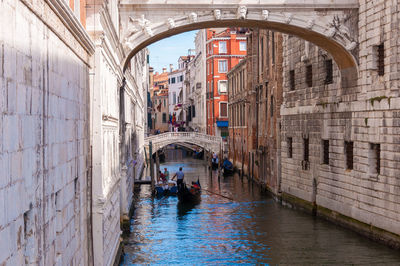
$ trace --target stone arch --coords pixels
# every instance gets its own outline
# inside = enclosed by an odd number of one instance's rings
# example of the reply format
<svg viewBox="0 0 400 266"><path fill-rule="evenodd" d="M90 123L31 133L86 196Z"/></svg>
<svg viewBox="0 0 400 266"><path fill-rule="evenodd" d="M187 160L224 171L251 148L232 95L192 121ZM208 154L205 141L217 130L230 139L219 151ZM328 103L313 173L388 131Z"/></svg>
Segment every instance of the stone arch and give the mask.
<svg viewBox="0 0 400 266"><path fill-rule="evenodd" d="M149 150L149 146L150 140L152 143L152 152L153 154L157 151L168 145L172 144L187 143L199 146L200 147L207 151L219 152L222 146L222 138L214 136L209 136L201 133L189 132L178 132L180 133L172 132L169 132L161 134L152 136L145 139L145 146L147 153Z"/></svg>
<svg viewBox="0 0 400 266"><path fill-rule="evenodd" d="M125 47L128 52L123 64L125 72L131 58L142 49L151 44L165 38L181 33L193 30L217 27L232 27L263 28L280 32L296 36L312 43L327 51L332 56L341 72L342 86L343 88L354 86L357 79L358 72L357 67L357 60L353 54L358 42L351 35L350 31L341 21L341 17L345 16L343 11L334 11L318 12L310 10L306 11L277 12L259 8L247 9L244 5L236 8L224 9L216 9L208 11L193 12L189 12L185 15L166 18L163 22L152 23L142 14L141 18L137 19L129 17L126 23L126 29L124 33L124 43Z"/></svg>

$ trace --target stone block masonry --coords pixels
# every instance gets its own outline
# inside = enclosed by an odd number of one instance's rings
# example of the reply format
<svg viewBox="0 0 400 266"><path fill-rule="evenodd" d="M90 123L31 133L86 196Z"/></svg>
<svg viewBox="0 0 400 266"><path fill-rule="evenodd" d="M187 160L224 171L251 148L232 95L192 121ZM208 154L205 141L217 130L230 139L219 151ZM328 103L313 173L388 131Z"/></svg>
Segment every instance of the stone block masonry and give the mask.
<svg viewBox="0 0 400 266"><path fill-rule="evenodd" d="M400 178L400 140L397 136L399 132L399 77L397 73L400 65L398 59L400 46L397 41L400 36L398 24L400 12L398 1L360 1L359 13L342 22L354 36L358 35L359 45L354 55L359 61L359 72L357 86L343 90L337 66L333 63L332 79L327 80L327 60L331 59L329 54L312 45L306 45L304 41L291 36L284 37L284 61L283 65L284 83L284 101L281 109L282 119L282 193L284 199L297 202L307 202L316 209L320 215L354 229L375 239L385 242L394 247L400 248ZM305 72L306 66L312 66L312 86L307 85ZM290 89L290 70L295 71L295 89ZM289 150L293 150L293 156L289 155Z"/></svg>
<svg viewBox="0 0 400 266"><path fill-rule="evenodd" d="M38 1L36 8L41 6L46 13L39 17L22 1L6 0L0 2L0 93L0 265L19 265L30 264L47 265L60 264L67 265L88 264L88 242L89 236L87 222L88 203L87 198L87 158L89 141L88 62L82 60L70 47L77 40L68 38L68 34L63 41L46 24L46 19L56 15L43 1ZM66 27L59 21L54 21L53 27L60 28Z"/></svg>

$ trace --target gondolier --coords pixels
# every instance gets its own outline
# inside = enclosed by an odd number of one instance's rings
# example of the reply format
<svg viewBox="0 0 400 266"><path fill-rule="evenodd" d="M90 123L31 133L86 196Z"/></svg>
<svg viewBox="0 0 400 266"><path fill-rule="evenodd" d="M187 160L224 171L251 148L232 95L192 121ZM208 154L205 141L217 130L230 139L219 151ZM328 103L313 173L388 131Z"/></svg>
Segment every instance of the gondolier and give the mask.
<svg viewBox="0 0 400 266"><path fill-rule="evenodd" d="M181 187L184 179L184 174L182 170L182 167L180 167L178 172L176 172L174 176L172 178L173 181L176 176L177 178L177 183L178 189Z"/></svg>

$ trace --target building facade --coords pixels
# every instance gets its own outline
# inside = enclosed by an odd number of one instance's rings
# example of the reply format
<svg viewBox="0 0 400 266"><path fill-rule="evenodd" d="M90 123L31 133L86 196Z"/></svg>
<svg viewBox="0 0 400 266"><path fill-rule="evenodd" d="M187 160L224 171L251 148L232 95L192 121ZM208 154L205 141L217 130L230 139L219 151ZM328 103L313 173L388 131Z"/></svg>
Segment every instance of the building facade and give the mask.
<svg viewBox="0 0 400 266"><path fill-rule="evenodd" d="M370 1L360 2L359 13L349 14L348 21L340 21L352 36L358 36L359 44L356 57L359 62L358 84L345 90L342 85L338 68L329 54L309 43L291 36L284 37L284 99L282 107L282 193L313 203L319 212L331 218L336 215L336 220L374 237L381 235L390 243L395 237L390 232L400 235L400 215L397 197L400 159L398 155L400 144L397 136L399 132L399 65L399 43L395 41L399 38L399 31L392 29L393 23L398 23L399 12L398 3L383 1L374 2L373 10ZM372 11L376 14L385 14L385 20L379 19L378 15L369 15ZM349 217L358 221L358 224L349 222Z"/></svg>
<svg viewBox="0 0 400 266"><path fill-rule="evenodd" d="M1 68L0 87L0 157L0 265L112 265L116 259L120 245L120 220L128 212L132 202L133 180L142 170L144 113L143 92L147 84L146 69L146 49L131 59L129 70L122 72L122 62L126 55L119 38L119 17L117 1L66 1L62 0L29 2L25 1L6 0L0 2L0 20L3 25L8 23L10 27L0 27L0 57L5 63Z"/></svg>
<svg viewBox="0 0 400 266"><path fill-rule="evenodd" d="M274 192L278 193L278 180L280 180L280 131L279 127L280 119L280 108L282 101L282 34L262 29L252 29L247 36L247 57L237 65L228 73L229 87L229 158L233 161L234 165L255 180Z"/></svg>
<svg viewBox="0 0 400 266"><path fill-rule="evenodd" d="M169 82L168 77L169 73L167 72L166 68L163 68L163 72L161 73L156 72L155 74L151 76L150 80L154 81L150 90L150 95L152 108L151 109L151 114L152 134L160 132L165 132L169 131L168 118L169 120L169 111L168 107L169 103L168 95L169 89Z"/></svg>
<svg viewBox="0 0 400 266"><path fill-rule="evenodd" d="M228 87L227 72L231 69L242 59L246 56L246 38L245 34L246 30L239 28L231 28L227 29L206 29L206 94L207 130L207 134L220 136L224 137L228 137Z"/></svg>
<svg viewBox="0 0 400 266"><path fill-rule="evenodd" d="M187 116L187 124L188 130L197 132L206 133L206 71L206 54L205 50L206 46L206 30L202 29L197 32L195 39L195 57L189 63L186 78L187 76L187 104L190 109Z"/></svg>

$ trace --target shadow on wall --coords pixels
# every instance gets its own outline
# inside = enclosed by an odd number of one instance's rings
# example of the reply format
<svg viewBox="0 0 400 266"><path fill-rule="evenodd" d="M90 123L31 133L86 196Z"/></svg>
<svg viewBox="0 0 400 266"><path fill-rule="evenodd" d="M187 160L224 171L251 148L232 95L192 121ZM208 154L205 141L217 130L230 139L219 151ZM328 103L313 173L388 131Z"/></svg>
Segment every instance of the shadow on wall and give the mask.
<svg viewBox="0 0 400 266"><path fill-rule="evenodd" d="M5 239L7 248L2 250L0 257L0 264L5 263L13 265L23 264L17 260L22 257L27 263L38 264L53 264L61 258L66 261L86 262L90 253L88 218L90 197L87 192L90 187L91 180L88 171L89 133L89 91L88 66L78 58L65 44L30 13L19 10L18 22L14 10L6 15L7 3L2 3L0 15L5 19L10 17L10 24L2 27L3 37L0 41L0 126L0 202L7 203L0 208L0 243ZM69 243L68 247L62 243Z"/></svg>

